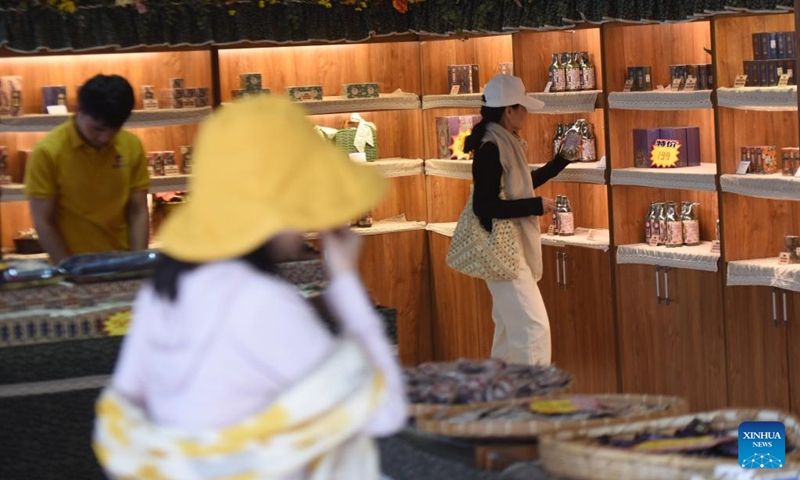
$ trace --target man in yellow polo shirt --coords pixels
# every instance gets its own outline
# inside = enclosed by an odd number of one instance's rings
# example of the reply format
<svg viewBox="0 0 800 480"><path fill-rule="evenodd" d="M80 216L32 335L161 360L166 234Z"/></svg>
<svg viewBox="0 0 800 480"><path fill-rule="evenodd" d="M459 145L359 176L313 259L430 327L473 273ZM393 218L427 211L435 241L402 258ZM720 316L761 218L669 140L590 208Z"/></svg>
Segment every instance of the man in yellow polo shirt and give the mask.
<svg viewBox="0 0 800 480"><path fill-rule="evenodd" d="M149 181L147 162L141 142L137 137L121 128L130 115L134 104L133 88L122 76L96 75L80 88L78 112L36 144L26 167L25 189L40 242L54 264L71 255L110 251L141 250L147 248L149 231L147 200Z"/></svg>

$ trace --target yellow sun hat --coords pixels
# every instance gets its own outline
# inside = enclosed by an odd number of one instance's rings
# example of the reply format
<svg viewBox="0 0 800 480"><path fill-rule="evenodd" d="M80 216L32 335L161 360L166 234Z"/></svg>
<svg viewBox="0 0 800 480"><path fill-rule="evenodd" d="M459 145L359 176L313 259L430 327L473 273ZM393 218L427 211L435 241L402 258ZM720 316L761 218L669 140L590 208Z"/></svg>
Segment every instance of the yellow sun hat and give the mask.
<svg viewBox="0 0 800 480"><path fill-rule="evenodd" d="M319 136L301 106L273 95L261 95L240 100L216 110L200 127L193 152L192 176L189 181L189 202L167 218L158 236L165 254L182 261L200 263L238 257L251 252L282 231L324 231L348 225L350 220L366 213L383 197L387 183L377 170L351 161L346 154Z"/></svg>

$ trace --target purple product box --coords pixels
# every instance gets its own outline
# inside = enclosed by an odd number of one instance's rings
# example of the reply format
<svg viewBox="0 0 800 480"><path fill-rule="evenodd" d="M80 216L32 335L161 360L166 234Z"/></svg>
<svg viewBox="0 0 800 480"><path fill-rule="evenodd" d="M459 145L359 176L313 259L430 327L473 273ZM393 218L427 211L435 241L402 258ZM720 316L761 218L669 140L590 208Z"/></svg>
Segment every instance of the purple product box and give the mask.
<svg viewBox="0 0 800 480"><path fill-rule="evenodd" d="M785 32L778 32L775 34L776 36L777 54L777 58L781 59L786 58L786 37Z"/></svg>
<svg viewBox="0 0 800 480"><path fill-rule="evenodd" d="M795 59L795 32L791 31L789 32L784 32L785 36L785 46L786 58Z"/></svg>
<svg viewBox="0 0 800 480"><path fill-rule="evenodd" d="M776 59L780 57L778 57L777 36L777 32L771 32L767 34L768 36L768 59Z"/></svg>
<svg viewBox="0 0 800 480"><path fill-rule="evenodd" d="M658 139L669 140L675 140L679 142L681 146L680 147L676 167L682 167L687 166L687 144L686 127L661 127Z"/></svg>
<svg viewBox="0 0 800 480"><path fill-rule="evenodd" d="M460 116L454 116L436 117L435 120L437 132L437 142L439 158L444 159L468 159L469 155L463 153L463 142L472 130L473 126L481 120L481 115L462 115Z"/></svg>
<svg viewBox="0 0 800 480"><path fill-rule="evenodd" d="M713 64L706 64L706 72L707 80L706 78L707 88L709 89L713 89L714 87L714 71Z"/></svg>
<svg viewBox="0 0 800 480"><path fill-rule="evenodd" d="M769 86L768 60L758 60L759 78L759 86Z"/></svg>
<svg viewBox="0 0 800 480"><path fill-rule="evenodd" d="M699 127L685 127L686 137L686 145L684 150L686 162L686 166L697 166L701 165L700 148Z"/></svg>
<svg viewBox="0 0 800 480"><path fill-rule="evenodd" d="M636 76L636 67L628 67L627 70L627 80L632 80L633 82L631 90L633 91L637 91L638 89L637 81Z"/></svg>
<svg viewBox="0 0 800 480"><path fill-rule="evenodd" d="M656 128L651 128L647 129L633 129L634 149L634 166L638 168L649 168L651 165L651 154L652 148L656 141L660 136L660 129Z"/></svg>
<svg viewBox="0 0 800 480"><path fill-rule="evenodd" d="M454 85L459 85L459 94L480 93L480 87L479 66L476 64L467 64L463 65L447 65L449 87L450 91Z"/></svg>
<svg viewBox="0 0 800 480"><path fill-rule="evenodd" d="M768 60L767 63L768 82L768 86L776 86L778 83L778 76L777 72L778 66L778 61L774 60Z"/></svg>
<svg viewBox="0 0 800 480"><path fill-rule="evenodd" d="M67 105L66 96L67 95L66 86L42 86L43 100L43 109L44 113L47 113L47 106L56 106L60 105L65 106Z"/></svg>
<svg viewBox="0 0 800 480"><path fill-rule="evenodd" d="M752 38L753 60L761 60L761 54L760 33L752 33Z"/></svg>
<svg viewBox="0 0 800 480"><path fill-rule="evenodd" d="M759 33L760 38L759 43L760 41L760 49L761 51L760 60L765 60L769 59L769 33Z"/></svg>

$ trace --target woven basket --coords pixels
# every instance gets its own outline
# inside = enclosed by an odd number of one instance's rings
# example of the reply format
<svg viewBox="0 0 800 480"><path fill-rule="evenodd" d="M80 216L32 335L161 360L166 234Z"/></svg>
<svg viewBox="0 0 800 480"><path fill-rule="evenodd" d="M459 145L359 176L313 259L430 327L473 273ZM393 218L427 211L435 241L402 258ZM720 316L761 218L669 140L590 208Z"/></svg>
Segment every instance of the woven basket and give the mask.
<svg viewBox="0 0 800 480"><path fill-rule="evenodd" d="M354 142L357 128L346 127L339 130L334 137L334 141L337 147L347 153L357 153L358 151L354 145ZM370 127L372 131L374 142L374 146L366 145L365 150L367 161L372 162L378 159L378 141L377 132L374 128Z"/></svg>
<svg viewBox="0 0 800 480"><path fill-rule="evenodd" d="M610 394L608 395L555 395L536 398L545 398L549 400L568 399L580 396L590 397L606 404L625 403L641 405L653 409L645 413L623 417L603 418L584 420L571 420L547 419L523 421L484 421L457 423L451 422L445 418L466 411L465 407L445 408L439 409L433 414L417 418L416 428L422 432L452 437L467 438L532 438L567 429L585 429L647 419L678 415L688 412L686 400L677 397L646 395L626 395ZM504 405L528 403L530 399L508 402ZM468 406L473 410L476 406Z"/></svg>
<svg viewBox="0 0 800 480"><path fill-rule="evenodd" d="M633 478L640 480L660 480L689 479L696 475L711 479L716 465L725 464L737 465L737 459L719 458L704 458L672 454L645 454L596 444L593 439L603 435L614 435L660 429L675 429L684 427L694 419L719 422L719 428L736 428L742 421L780 421L785 424L787 445L800 446L800 425L795 417L774 410L720 410L624 424L572 431L563 431L540 438L540 457L546 469L553 474L577 480L615 480ZM787 463L800 462L800 452L787 454Z"/></svg>

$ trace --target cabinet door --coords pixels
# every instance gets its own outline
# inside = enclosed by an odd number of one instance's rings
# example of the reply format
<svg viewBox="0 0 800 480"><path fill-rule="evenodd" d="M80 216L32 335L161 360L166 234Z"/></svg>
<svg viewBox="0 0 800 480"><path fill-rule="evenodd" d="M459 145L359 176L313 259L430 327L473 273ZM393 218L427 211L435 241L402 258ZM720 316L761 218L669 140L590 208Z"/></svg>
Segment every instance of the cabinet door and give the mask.
<svg viewBox="0 0 800 480"><path fill-rule="evenodd" d="M558 367L567 369L565 361L568 357L564 356L568 350L568 345L564 344L563 337L568 328L564 325L567 312L562 307L566 294L560 284L563 280L563 270L561 258L565 252L565 248L542 245L543 275L538 284L541 293L546 307L551 331L552 353L552 360Z"/></svg>
<svg viewBox="0 0 800 480"><path fill-rule="evenodd" d="M773 322L773 302L772 289L767 287L736 287L726 287L725 300L725 316L727 359L727 372L729 391L729 406L734 407L769 407L787 410L789 406L789 376L787 352L787 330L779 321L777 327ZM776 307L780 315L780 303ZM800 336L795 332L796 340ZM777 303L782 299L776 297Z"/></svg>
<svg viewBox="0 0 800 480"><path fill-rule="evenodd" d="M664 359L655 357L656 346L661 340L657 335L657 329L661 322L663 307L658 302L656 292L656 267L649 265L625 265L617 265L618 329L618 343L620 363L620 376L622 393L641 393L660 394L664 393L664 383L657 375L659 370L665 368Z"/></svg>
<svg viewBox="0 0 800 480"><path fill-rule="evenodd" d="M560 343L559 364L575 376L574 391L585 393L614 393L618 391L617 359L616 354L616 337L612 304L612 286L610 253L587 248L575 247L566 247L566 279L567 287L565 302L562 308L567 314L561 315L559 327Z"/></svg>
<svg viewBox="0 0 800 480"><path fill-rule="evenodd" d="M657 330L658 348L655 352L665 392L682 396L688 399L691 410L700 411L726 407L728 402L726 392L725 334L724 330L721 273L681 269L662 269L662 294L666 299L663 303L662 323Z"/></svg>
<svg viewBox="0 0 800 480"><path fill-rule="evenodd" d="M783 307L783 296L785 293L786 299L786 304L785 309L786 329L788 336L788 354L790 381L791 412L796 415L800 415L800 350L797 345L800 345L800 293L783 290L779 292L781 295L781 307Z"/></svg>

